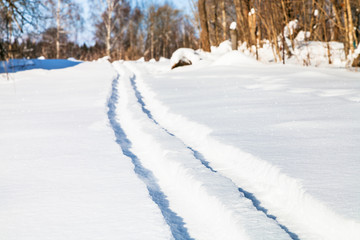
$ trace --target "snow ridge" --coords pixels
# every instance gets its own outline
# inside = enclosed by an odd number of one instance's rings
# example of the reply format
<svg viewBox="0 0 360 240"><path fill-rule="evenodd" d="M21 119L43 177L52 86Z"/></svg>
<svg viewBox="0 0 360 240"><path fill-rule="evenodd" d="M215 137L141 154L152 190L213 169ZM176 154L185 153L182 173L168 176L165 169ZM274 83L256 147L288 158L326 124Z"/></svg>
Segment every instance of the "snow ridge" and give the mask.
<svg viewBox="0 0 360 240"><path fill-rule="evenodd" d="M152 171L158 182L161 189L168 198L171 208L183 218L191 237L198 239L256 239L260 236L266 236L266 239L290 239L288 234L283 231L273 219L269 219L261 212L257 211L250 200L244 197L233 182L217 173L213 172L202 164L194 157L194 153L177 138L165 131L162 127L155 123L143 109L132 88L130 80L134 75L122 64L117 61L114 66L121 76L118 89L120 98L119 107L122 116L119 120L132 144L132 152L136 153L144 167Z"/></svg>
<svg viewBox="0 0 360 240"><path fill-rule="evenodd" d="M130 158L134 166L134 171L139 177L146 185L150 195L152 199L159 207L163 215L165 220L169 226L173 236L176 239L192 239L189 235L188 231L184 225L183 219L174 212L169 208L169 202L165 194L161 190L152 172L144 167L141 163L136 155L132 152L131 148L131 144L120 124L117 120L117 107L116 107L118 100L117 88L119 77L118 75L113 81L111 95L108 101L108 116L111 126L113 129L116 137L116 141L120 146L125 156Z"/></svg>
<svg viewBox="0 0 360 240"><path fill-rule="evenodd" d="M261 206L261 204L252 193L250 193L239 187L238 189L240 193L242 193L244 197L248 198L253 204L255 208L259 211L263 212L266 216L267 217L275 221L279 226L282 229L289 235L291 239L295 240L299 240L299 237L294 233L290 231L287 227L283 225L278 222L276 217L272 215L268 214L268 210ZM167 132L170 136L178 138L176 136L165 128L160 125L153 117L151 113L146 107L141 94L137 88L136 81L136 77L135 75L130 78L130 81L136 97L141 106L143 111L154 123L158 125L166 132ZM180 139L179 139L184 145L188 149L192 152L194 157L201 162L201 164L208 168L211 172L216 173L218 172L212 168L209 163L204 157L201 153L187 145Z"/></svg>
<svg viewBox="0 0 360 240"><path fill-rule="evenodd" d="M241 188L238 188L239 192L241 193L252 202L255 208L259 211L263 212L266 216L267 217L275 221L279 226L282 229L294 240L299 240L299 237L294 233L290 231L287 227L283 225L278 222L276 217L272 215L268 214L268 210L261 206L261 205L260 201L256 199L256 198L253 194L248 192ZM151 113L146 107L141 94L137 88L135 80L136 80L135 74L134 76L130 78L131 85L135 93L135 95L137 99L140 104L143 111L154 123L158 125L166 132L171 136L177 138L175 135L165 128L160 125L153 117ZM194 157L201 162L201 164L208 168L211 172L216 173L217 171L212 168L209 163L200 152L188 146L180 139L179 139L184 145L184 146L192 152Z"/></svg>
<svg viewBox="0 0 360 240"><path fill-rule="evenodd" d="M324 204L307 193L298 181L282 173L279 169L265 161L256 157L237 148L222 143L210 135L211 131L208 127L191 121L182 116L172 113L163 103L159 101L154 93L146 84L142 77L143 72L128 61L125 65L132 70L137 77L137 86L143 97L146 104L159 123L178 137L187 145L201 153L210 163L212 169L232 180L237 186L241 186L255 196L257 201L261 201L261 206L267 209L266 214L269 216L277 216L276 219L280 224L289 227L297 235L291 235L295 239L297 237L301 239L357 239L360 235L360 224L335 213Z"/></svg>

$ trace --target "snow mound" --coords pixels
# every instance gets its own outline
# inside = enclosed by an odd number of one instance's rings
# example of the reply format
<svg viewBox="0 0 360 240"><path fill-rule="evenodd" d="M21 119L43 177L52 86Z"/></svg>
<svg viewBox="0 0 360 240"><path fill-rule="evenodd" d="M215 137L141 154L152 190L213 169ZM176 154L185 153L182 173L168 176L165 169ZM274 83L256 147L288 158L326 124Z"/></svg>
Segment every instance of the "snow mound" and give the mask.
<svg viewBox="0 0 360 240"><path fill-rule="evenodd" d="M143 57L142 57L137 60L135 61L138 62L145 62L145 58Z"/></svg>
<svg viewBox="0 0 360 240"><path fill-rule="evenodd" d="M81 61L76 59L72 57L69 57L67 60L75 62L80 62L78 61L82 62Z"/></svg>
<svg viewBox="0 0 360 240"><path fill-rule="evenodd" d="M180 61L181 61L192 64L199 62L201 59L199 55L195 50L188 48L179 48L173 53L171 58L170 61L171 66L175 65L176 64Z"/></svg>
<svg viewBox="0 0 360 240"><path fill-rule="evenodd" d="M41 56L36 59L40 60L44 60L47 59L43 56Z"/></svg>
<svg viewBox="0 0 360 240"><path fill-rule="evenodd" d="M164 57L160 57L159 62L168 62L169 60L169 59Z"/></svg>
<svg viewBox="0 0 360 240"><path fill-rule="evenodd" d="M297 19L290 21L284 28L284 33L285 37L289 37L294 34L295 30L299 27L298 24L298 20Z"/></svg>
<svg viewBox="0 0 360 240"><path fill-rule="evenodd" d="M219 44L219 46L217 47L212 46L211 49L211 53L217 55L222 55L224 54L232 51L231 42L228 40L225 41Z"/></svg>
<svg viewBox="0 0 360 240"><path fill-rule="evenodd" d="M251 65L260 64L256 60L250 57L249 57L238 51L232 51L225 54L224 54L216 60L213 64L214 65L219 66L223 65L227 66L240 65Z"/></svg>
<svg viewBox="0 0 360 240"><path fill-rule="evenodd" d="M109 56L105 56L101 58L100 58L97 60L96 61L101 63L105 62L109 62L110 61L110 57Z"/></svg>

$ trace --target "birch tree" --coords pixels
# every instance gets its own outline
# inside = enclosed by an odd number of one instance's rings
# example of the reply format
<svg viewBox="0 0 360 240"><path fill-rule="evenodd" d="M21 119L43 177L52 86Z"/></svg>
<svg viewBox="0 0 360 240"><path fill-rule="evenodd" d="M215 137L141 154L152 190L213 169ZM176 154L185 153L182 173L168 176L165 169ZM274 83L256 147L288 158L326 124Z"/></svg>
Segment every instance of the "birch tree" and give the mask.
<svg viewBox="0 0 360 240"><path fill-rule="evenodd" d="M125 8L129 9L131 4L126 0L93 0L93 3L97 11L95 15L97 18L96 22L97 27L96 38L105 44L105 54L111 58L113 48L114 48L117 42L120 38L121 32L124 32L128 26L129 11L125 17L120 14ZM102 29L103 32L100 32L100 29ZM126 20L126 22L123 21Z"/></svg>
<svg viewBox="0 0 360 240"><path fill-rule="evenodd" d="M46 0L45 4L51 14L49 17L52 19L50 28L51 27L55 26L56 30L56 59L61 57L60 53L61 53L60 49L62 44L61 40L61 36L64 32L67 36L70 33L76 33L77 31L81 31L83 24L83 20L81 14L81 9L77 3L73 0Z"/></svg>
<svg viewBox="0 0 360 240"><path fill-rule="evenodd" d="M42 4L40 0L0 0L0 47L2 58L5 59L12 58L12 43L15 37L17 37L25 32L26 25L31 26L34 30L37 26L38 20L40 20L42 16L41 7L42 9Z"/></svg>

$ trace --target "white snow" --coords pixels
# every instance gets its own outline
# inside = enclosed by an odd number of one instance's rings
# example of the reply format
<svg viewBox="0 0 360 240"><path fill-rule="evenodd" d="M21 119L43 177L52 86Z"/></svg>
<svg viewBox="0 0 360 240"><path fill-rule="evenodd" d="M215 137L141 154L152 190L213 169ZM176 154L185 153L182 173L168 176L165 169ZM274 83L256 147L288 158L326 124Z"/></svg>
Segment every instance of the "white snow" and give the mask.
<svg viewBox="0 0 360 240"><path fill-rule="evenodd" d="M181 60L189 63L191 62L192 64L196 63L200 61L200 57L198 53L194 50L189 48L179 48L181 49L177 49L172 55L170 61L171 66L172 66L177 63Z"/></svg>
<svg viewBox="0 0 360 240"><path fill-rule="evenodd" d="M257 65L261 66L262 64L254 59L250 57L245 55L242 53L238 51L232 51L224 54L214 61L212 65L232 66L236 66L243 65L241 66L252 65Z"/></svg>
<svg viewBox="0 0 360 240"><path fill-rule="evenodd" d="M119 64L115 65L121 77L119 88L119 94L120 98L119 111L123 116L119 120L132 144L132 149L146 168L151 170L157 178L161 188L167 196L173 209L183 218L189 231L190 236L196 239L224 239L224 235L228 239L255 239L259 236L267 236L267 239L289 239L289 237L273 219L269 219L263 214L255 209L250 200L246 198L238 191L238 187L230 180L206 168L193 154L182 141L173 136L147 116L139 103L130 81L133 75L126 67L133 68L126 63L124 67ZM139 74L134 76L141 77Z"/></svg>
<svg viewBox="0 0 360 240"><path fill-rule="evenodd" d="M236 22L232 22L230 25L230 29L233 30L235 30L237 26L237 23Z"/></svg>
<svg viewBox="0 0 360 240"><path fill-rule="evenodd" d="M111 81L118 75L107 61L81 64L75 67L61 70L30 70L12 74L12 81L7 81L5 74L0 74L0 201L0 231L2 240L42 240L119 239L171 239L171 234L157 206L153 203L143 182L136 176L130 159L122 154L120 147L116 144L113 131L109 125L107 114L107 99L111 88Z"/></svg>
<svg viewBox="0 0 360 240"><path fill-rule="evenodd" d="M214 169L240 187L253 194L270 215L276 216L279 223L285 226L300 239L357 239L360 234L360 192L355 189L360 189L358 153L360 132L359 118L360 86L358 73L353 73L342 70L317 69L288 66L265 65L249 61L242 61L247 58L235 54L229 56L227 65L225 58L218 64L195 66L170 72L162 65L148 67L144 65L129 65L136 76L136 83L147 107L157 122L187 145L201 153ZM240 60L235 68L234 58ZM158 74L162 68L163 74Z"/></svg>
<svg viewBox="0 0 360 240"><path fill-rule="evenodd" d="M298 27L298 20L296 19L291 21L284 27L284 36L286 37L290 37Z"/></svg>
<svg viewBox="0 0 360 240"><path fill-rule="evenodd" d="M245 239L357 240L360 235L360 164L359 160L360 126L360 90L359 73L340 68L344 61L328 66L326 55L321 54L327 47L317 42L305 42L304 33L296 38L295 56L287 60L290 65L268 64L272 48L266 44L259 51L261 62L255 61L252 52L231 51L230 42L226 41L209 53L180 48L171 59L147 62L143 60L109 62L107 57L91 62L82 63L69 60L30 60L34 64L13 69L16 73L0 74L0 227L1 239L11 240L84 239ZM193 66L171 70L169 65L181 59L192 60ZM306 58L325 68L299 67ZM311 50L312 58L303 53ZM334 52L333 61L340 57ZM337 42L330 45L335 50Z"/></svg>
<svg viewBox="0 0 360 240"><path fill-rule="evenodd" d="M314 13L315 14L313 15L317 17L319 14L319 10L317 9L315 9Z"/></svg>
<svg viewBox="0 0 360 240"><path fill-rule="evenodd" d="M72 57L68 58L67 60L76 62L81 60L78 60ZM39 58L38 57L38 59L39 59Z"/></svg>

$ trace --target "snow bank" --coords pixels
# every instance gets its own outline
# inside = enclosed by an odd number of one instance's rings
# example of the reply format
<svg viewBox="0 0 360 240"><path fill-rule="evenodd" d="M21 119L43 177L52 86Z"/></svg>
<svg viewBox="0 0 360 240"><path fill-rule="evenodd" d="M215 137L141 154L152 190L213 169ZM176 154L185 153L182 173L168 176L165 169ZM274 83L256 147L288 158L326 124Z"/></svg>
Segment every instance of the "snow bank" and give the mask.
<svg viewBox="0 0 360 240"><path fill-rule="evenodd" d="M8 71L11 71L11 69L27 69L33 67L35 64L34 60L27 59L23 58L25 59L11 59L8 61L7 62L3 61L0 62L0 74L4 68L8 69Z"/></svg>
<svg viewBox="0 0 360 240"><path fill-rule="evenodd" d="M201 59L199 54L194 50L189 48L179 48L181 49L177 49L172 55L170 61L171 66L173 66L180 61L183 61L187 63L194 64L198 63Z"/></svg>
<svg viewBox="0 0 360 240"><path fill-rule="evenodd" d="M159 100L155 93L142 78L141 75L150 77L148 72L144 73L134 67L133 69L136 73L136 82L139 90L144 98L146 104L154 118L159 124L179 138L187 145L200 152L209 163L211 167L222 175L230 179L238 186L254 194L261 204L261 206L267 209L268 214L276 216L277 220L293 232L297 234L300 239L325 239L329 240L346 239L357 239L360 234L360 224L354 221L336 213L325 204L312 196L305 191L300 181L286 175L277 167L264 160L230 145L225 144L210 134L211 130L207 127L194 122L179 114L175 114L169 107ZM220 73L219 78L223 75Z"/></svg>
<svg viewBox="0 0 360 240"><path fill-rule="evenodd" d="M96 62L103 63L111 61L110 60L110 56L105 56L100 58L96 60L94 61Z"/></svg>
<svg viewBox="0 0 360 240"><path fill-rule="evenodd" d="M12 240L71 240L128 239L171 239L171 234L160 211L150 198L146 187L135 174L130 159L124 156L114 139L114 131L109 127L107 101L112 81L117 74L107 61L81 64L73 68L53 71L36 70L12 74L16 80L15 84L2 84L0 88L0 193L0 227L1 239Z"/></svg>
<svg viewBox="0 0 360 240"><path fill-rule="evenodd" d="M214 56L218 57L222 55L232 51L231 41L227 40L219 44L219 46L217 47L212 46L211 49L211 54Z"/></svg>
<svg viewBox="0 0 360 240"><path fill-rule="evenodd" d="M218 59L214 61L213 65L218 66L222 65L225 66L243 66L250 65L259 64L259 62L252 58L248 56L247 56L241 52L237 51L233 51L226 53L218 58Z"/></svg>
<svg viewBox="0 0 360 240"><path fill-rule="evenodd" d="M289 38L290 36L294 34L294 32L298 27L298 20L297 19L290 21L284 28L284 33L285 37Z"/></svg>
<svg viewBox="0 0 360 240"><path fill-rule="evenodd" d="M137 90L134 79L139 79L140 75L133 75L123 66L119 64L114 64L122 77L118 87L120 99L119 104L119 113L123 114L119 120L132 144L132 149L137 155L144 166L152 171L162 189L170 202L170 206L178 215L182 217L189 231L190 236L196 239L257 239L261 236L266 236L267 239L290 239L287 233L272 219L266 217L263 213L256 210L249 199L245 198L243 194L239 192L238 187L230 180L213 171L202 164L200 160L195 158L194 153L180 140L159 125L152 119L152 115L142 103L142 96ZM125 66L132 67L127 62ZM180 235L179 239L185 239Z"/></svg>
<svg viewBox="0 0 360 240"><path fill-rule="evenodd" d="M71 57L66 60L77 62L83 62L72 57Z"/></svg>
<svg viewBox="0 0 360 240"><path fill-rule="evenodd" d="M145 62L145 59L146 58L142 57L138 59L137 62Z"/></svg>
<svg viewBox="0 0 360 240"><path fill-rule="evenodd" d="M160 57L159 62L168 62L171 60L169 59L164 57Z"/></svg>
<svg viewBox="0 0 360 240"><path fill-rule="evenodd" d="M73 61L62 59L51 59L47 60L43 59L12 59L7 62L1 61L0 64L0 73L24 71L34 69L44 69L46 70L61 69L75 66L83 62L79 61Z"/></svg>

